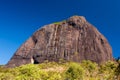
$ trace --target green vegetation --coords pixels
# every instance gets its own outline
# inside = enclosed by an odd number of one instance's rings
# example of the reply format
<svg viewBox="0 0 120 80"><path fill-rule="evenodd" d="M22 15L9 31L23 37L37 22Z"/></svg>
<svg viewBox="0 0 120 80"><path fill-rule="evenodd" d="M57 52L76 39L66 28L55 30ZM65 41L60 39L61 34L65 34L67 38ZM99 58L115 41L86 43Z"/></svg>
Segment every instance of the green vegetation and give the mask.
<svg viewBox="0 0 120 80"><path fill-rule="evenodd" d="M85 76L84 71L84 70L80 64L75 63L71 63L68 69L65 74L66 75L66 79L69 80L75 80L73 79L78 80L83 80L84 78L84 74Z"/></svg>
<svg viewBox="0 0 120 80"><path fill-rule="evenodd" d="M66 20L65 20L58 22L54 22L54 24L59 25L61 23L66 22Z"/></svg>
<svg viewBox="0 0 120 80"><path fill-rule="evenodd" d="M54 24L58 25L62 22L54 22Z"/></svg>
<svg viewBox="0 0 120 80"><path fill-rule="evenodd" d="M41 64L29 64L14 68L6 68L0 67L0 80L120 80L120 63L111 62L111 61L108 62L103 65L99 65L93 62L89 61L82 61L81 63L69 62L64 63L60 62L59 63L53 62L49 62L47 61Z"/></svg>

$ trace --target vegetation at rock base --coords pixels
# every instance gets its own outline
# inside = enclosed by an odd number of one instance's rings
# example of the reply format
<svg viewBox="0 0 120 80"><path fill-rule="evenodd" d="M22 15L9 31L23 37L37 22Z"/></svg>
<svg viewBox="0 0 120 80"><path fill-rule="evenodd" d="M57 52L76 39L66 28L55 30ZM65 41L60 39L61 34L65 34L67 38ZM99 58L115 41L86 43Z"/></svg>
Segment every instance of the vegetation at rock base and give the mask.
<svg viewBox="0 0 120 80"><path fill-rule="evenodd" d="M102 65L99 65L93 62L89 61L82 61L81 63L69 62L63 62L65 63L59 62L60 63L52 62L46 62L39 64L29 64L14 68L6 68L0 67L0 80L120 80L119 78L120 76L120 63L118 62L119 63L109 61Z"/></svg>

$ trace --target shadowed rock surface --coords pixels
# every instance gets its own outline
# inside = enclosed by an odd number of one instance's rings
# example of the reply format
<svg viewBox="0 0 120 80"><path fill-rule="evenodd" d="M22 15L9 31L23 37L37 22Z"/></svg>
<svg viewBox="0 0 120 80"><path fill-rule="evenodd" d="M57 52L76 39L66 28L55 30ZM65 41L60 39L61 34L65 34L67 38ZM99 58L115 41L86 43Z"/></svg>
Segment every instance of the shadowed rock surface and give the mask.
<svg viewBox="0 0 120 80"><path fill-rule="evenodd" d="M69 61L81 62L83 60L89 60L99 63L97 64L103 63L109 60L111 60L113 59L112 54L112 50L107 40L106 39L94 26L87 22L85 18L81 16L74 16L64 21L51 24L44 26L40 29L35 32L17 51L16 52L6 66L9 67L14 67L19 66L25 64L32 63L36 64L41 63L47 60L50 61L56 61L56 62L62 59Z"/></svg>

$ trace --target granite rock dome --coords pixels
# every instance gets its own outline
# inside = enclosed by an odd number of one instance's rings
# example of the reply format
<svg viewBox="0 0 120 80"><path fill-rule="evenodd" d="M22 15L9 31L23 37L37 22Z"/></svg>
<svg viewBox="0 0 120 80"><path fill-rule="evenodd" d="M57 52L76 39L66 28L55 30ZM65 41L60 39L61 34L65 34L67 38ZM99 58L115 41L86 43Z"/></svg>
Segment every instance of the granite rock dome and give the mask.
<svg viewBox="0 0 120 80"><path fill-rule="evenodd" d="M58 62L59 60L63 59L67 61L71 61L80 62L83 60L90 60L98 63L99 64L100 64L113 59L112 54L112 50L110 45L105 37L92 25L82 16L73 16L69 18L68 19L61 22L59 22L43 26L43 27L38 30L24 43L22 45L15 53L11 59L6 66L10 67L14 67L19 66L25 64L32 63L36 64L41 63L47 60L50 61L54 61Z"/></svg>

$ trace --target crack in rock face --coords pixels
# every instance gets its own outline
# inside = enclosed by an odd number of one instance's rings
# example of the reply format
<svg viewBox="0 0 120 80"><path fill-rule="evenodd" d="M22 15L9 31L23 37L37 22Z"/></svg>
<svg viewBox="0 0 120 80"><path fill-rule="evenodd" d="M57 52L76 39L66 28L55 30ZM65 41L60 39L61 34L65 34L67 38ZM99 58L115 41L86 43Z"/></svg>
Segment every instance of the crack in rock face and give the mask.
<svg viewBox="0 0 120 80"><path fill-rule="evenodd" d="M38 64L46 61L53 61L57 62L62 59L63 60L69 61L80 62L83 60L90 60L99 64L103 63L109 60L113 60L111 47L105 37L92 25L88 22L86 20L83 16L73 16L68 19L62 22L60 22L56 24L55 23L44 26L38 30L17 50L11 59L7 64L6 66L9 67L14 67L19 66L25 64L33 63L34 64Z"/></svg>

